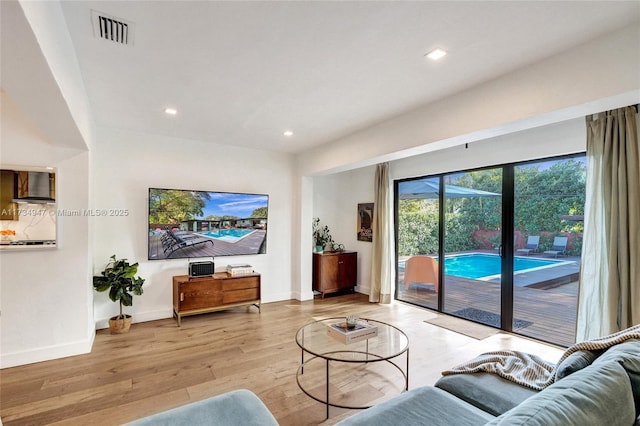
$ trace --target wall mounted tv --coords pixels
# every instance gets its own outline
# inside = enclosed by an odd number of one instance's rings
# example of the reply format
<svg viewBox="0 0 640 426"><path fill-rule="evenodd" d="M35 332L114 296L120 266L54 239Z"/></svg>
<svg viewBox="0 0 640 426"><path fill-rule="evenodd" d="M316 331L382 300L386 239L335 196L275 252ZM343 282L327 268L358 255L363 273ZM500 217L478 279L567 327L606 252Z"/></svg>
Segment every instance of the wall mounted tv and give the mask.
<svg viewBox="0 0 640 426"><path fill-rule="evenodd" d="M152 260L261 254L266 253L267 221L268 213L268 195L256 194L149 188L148 230L148 259Z"/></svg>

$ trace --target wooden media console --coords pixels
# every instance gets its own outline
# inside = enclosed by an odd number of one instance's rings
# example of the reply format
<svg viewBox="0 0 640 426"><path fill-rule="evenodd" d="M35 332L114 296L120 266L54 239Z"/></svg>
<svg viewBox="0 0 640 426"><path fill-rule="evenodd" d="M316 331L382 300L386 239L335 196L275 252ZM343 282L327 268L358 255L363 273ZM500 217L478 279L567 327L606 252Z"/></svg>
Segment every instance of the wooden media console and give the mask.
<svg viewBox="0 0 640 426"><path fill-rule="evenodd" d="M176 318L180 327L182 317L228 309L233 307L254 305L260 313L260 274L233 276L227 273L214 273L214 276L191 278L187 275L173 276L173 313Z"/></svg>

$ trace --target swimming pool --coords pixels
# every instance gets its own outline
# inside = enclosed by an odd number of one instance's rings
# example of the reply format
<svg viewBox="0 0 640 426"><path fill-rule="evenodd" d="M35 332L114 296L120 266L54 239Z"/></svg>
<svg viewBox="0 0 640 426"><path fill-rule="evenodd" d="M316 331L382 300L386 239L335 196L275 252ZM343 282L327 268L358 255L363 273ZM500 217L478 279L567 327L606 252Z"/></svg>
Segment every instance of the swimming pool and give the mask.
<svg viewBox="0 0 640 426"><path fill-rule="evenodd" d="M199 234L201 235L220 240L230 242L236 242L254 232L254 230L250 229L242 229L233 228L229 229L224 229L217 231L213 231L203 232Z"/></svg>
<svg viewBox="0 0 640 426"><path fill-rule="evenodd" d="M478 253L469 253L467 254L458 254L445 257L445 274L471 279L488 280L499 277L501 273L501 259L498 255ZM522 257L515 256L514 261L514 272L515 274L533 271L573 263L568 261L560 260L542 259ZM404 268L404 262L401 262L401 267Z"/></svg>

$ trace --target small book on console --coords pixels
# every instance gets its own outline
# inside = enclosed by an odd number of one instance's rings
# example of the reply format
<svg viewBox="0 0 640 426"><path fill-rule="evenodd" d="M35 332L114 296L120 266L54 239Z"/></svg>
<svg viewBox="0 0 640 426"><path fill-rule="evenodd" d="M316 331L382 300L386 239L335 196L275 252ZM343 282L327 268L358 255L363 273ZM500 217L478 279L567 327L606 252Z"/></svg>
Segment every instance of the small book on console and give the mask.
<svg viewBox="0 0 640 426"><path fill-rule="evenodd" d="M329 335L346 344L352 343L358 341L376 337L378 333L378 327L369 323L363 322L357 322L355 327L352 329L347 328L346 323L344 322L327 325L327 331Z"/></svg>

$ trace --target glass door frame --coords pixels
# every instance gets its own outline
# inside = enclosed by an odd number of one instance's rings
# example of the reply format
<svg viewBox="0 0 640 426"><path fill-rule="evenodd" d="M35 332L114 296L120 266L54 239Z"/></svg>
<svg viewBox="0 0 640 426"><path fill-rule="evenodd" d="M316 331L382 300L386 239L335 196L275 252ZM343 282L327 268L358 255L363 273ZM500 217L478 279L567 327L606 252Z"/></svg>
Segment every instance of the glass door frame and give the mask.
<svg viewBox="0 0 640 426"><path fill-rule="evenodd" d="M515 259L514 248L514 214L515 210L514 199L514 164L502 165L503 176L502 183L502 238L500 250L501 264L501 298L500 302L501 310L501 329L508 332L512 332L513 319L514 287L514 263Z"/></svg>
<svg viewBox="0 0 640 426"><path fill-rule="evenodd" d="M399 195L399 183L408 181L427 178L439 178L439 184L438 253L439 259L444 259L445 253L445 207L445 177L452 174L502 168L502 213L501 245L498 250L501 258L500 323L500 329L509 332L513 332L514 302L515 222L515 168L522 165L533 164L546 161L563 160L585 156L585 151L570 154L539 158L521 161L436 174L394 180L394 226L395 260L396 277L398 277L398 265ZM438 262L439 289L437 297L437 312L447 314L444 309L444 296L446 287L444 262ZM396 283L395 297L398 298L398 287ZM415 304L428 310L432 308ZM406 303L416 304L407 300Z"/></svg>

